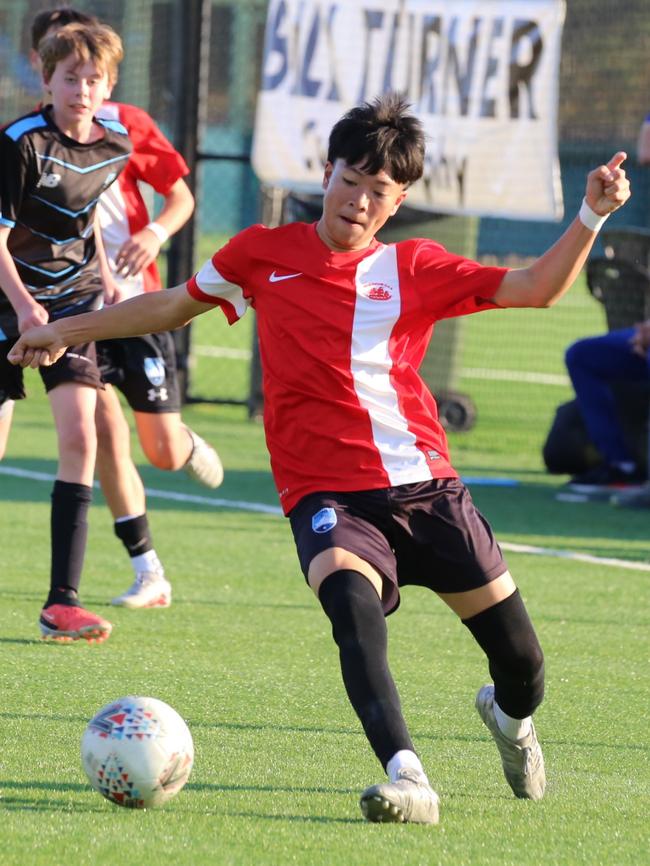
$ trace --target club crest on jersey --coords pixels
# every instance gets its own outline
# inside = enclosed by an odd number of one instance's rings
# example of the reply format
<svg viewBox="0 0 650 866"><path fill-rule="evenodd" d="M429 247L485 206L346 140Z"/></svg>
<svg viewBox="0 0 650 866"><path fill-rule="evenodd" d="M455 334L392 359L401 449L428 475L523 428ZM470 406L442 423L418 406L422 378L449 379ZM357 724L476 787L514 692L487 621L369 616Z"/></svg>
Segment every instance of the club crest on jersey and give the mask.
<svg viewBox="0 0 650 866"><path fill-rule="evenodd" d="M312 516L312 530L316 533L323 534L332 530L337 523L337 517L335 509L330 507L325 507Z"/></svg>
<svg viewBox="0 0 650 866"><path fill-rule="evenodd" d="M384 283L369 283L363 285L363 292L364 296L371 300L382 301L386 301L391 299L393 292L392 287Z"/></svg>
<svg viewBox="0 0 650 866"><path fill-rule="evenodd" d="M147 378L154 387L159 387L165 380L165 367L161 358L155 357L149 357L144 359L144 371Z"/></svg>

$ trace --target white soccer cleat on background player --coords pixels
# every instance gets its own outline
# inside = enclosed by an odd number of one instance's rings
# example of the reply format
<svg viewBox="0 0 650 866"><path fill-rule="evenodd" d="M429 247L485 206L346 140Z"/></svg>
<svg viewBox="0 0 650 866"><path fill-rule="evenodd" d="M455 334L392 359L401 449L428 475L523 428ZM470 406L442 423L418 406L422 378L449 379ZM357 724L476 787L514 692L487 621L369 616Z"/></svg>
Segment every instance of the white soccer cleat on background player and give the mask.
<svg viewBox="0 0 650 866"><path fill-rule="evenodd" d="M193 444L192 452L184 468L187 474L192 478L203 485L214 489L220 486L224 477L224 470L219 456L214 448L191 429L186 427Z"/></svg>
<svg viewBox="0 0 650 866"><path fill-rule="evenodd" d="M143 571L138 573L132 585L122 594L112 599L111 604L132 609L137 609L159 607L169 607L171 603L172 588L170 583L160 573Z"/></svg>

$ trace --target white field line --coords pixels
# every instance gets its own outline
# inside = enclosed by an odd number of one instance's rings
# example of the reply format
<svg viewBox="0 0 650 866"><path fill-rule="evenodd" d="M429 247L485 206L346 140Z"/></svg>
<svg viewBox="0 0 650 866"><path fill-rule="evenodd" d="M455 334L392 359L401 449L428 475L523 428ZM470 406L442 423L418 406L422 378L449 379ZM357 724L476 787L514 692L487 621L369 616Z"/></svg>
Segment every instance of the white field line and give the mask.
<svg viewBox="0 0 650 866"><path fill-rule="evenodd" d="M505 550L520 553L559 558L599 565L607 565L620 568L650 572L650 563L646 563L598 556L571 551L554 549L508 542L503 543L499 542L500 547Z"/></svg>
<svg viewBox="0 0 650 866"><path fill-rule="evenodd" d="M547 374L535 372L501 369L479 368L461 368L458 373L461 378L516 382L523 382L553 386L568 386L570 382L568 376L560 374ZM253 355L250 350L208 345L196 345L192 347L192 352L199 356L213 358L226 358L236 360L249 361Z"/></svg>
<svg viewBox="0 0 650 866"><path fill-rule="evenodd" d="M501 548L512 552L551 557L646 572L650 572L650 563L646 563L607 557L601 557L582 553L500 541ZM228 508L252 512L281 516L282 512L280 507L261 503L217 498L149 488L144 488L148 497L218 508ZM47 473L21 469L17 467L0 466L0 475L10 476L51 483L55 480L55 476ZM100 486L95 482L94 487Z"/></svg>
<svg viewBox="0 0 650 866"><path fill-rule="evenodd" d="M460 368L459 372L459 376L463 378L493 380L515 382L523 382L554 386L566 386L570 385L570 380L567 375L559 374L550 374L502 369L476 368Z"/></svg>
<svg viewBox="0 0 650 866"><path fill-rule="evenodd" d="M193 345L191 349L192 353L205 357L218 358L226 358L247 361L251 360L252 356L251 350L209 345Z"/></svg>
<svg viewBox="0 0 650 866"><path fill-rule="evenodd" d="M283 515L280 507L259 503L236 500L224 499L149 488L145 488L145 492L148 497L201 505L211 506L217 508L230 508L247 511L277 515ZM24 478L30 480L53 483L55 476L47 473L21 469L17 467L0 466L0 475L4 475ZM99 490L99 483L95 481L93 487Z"/></svg>

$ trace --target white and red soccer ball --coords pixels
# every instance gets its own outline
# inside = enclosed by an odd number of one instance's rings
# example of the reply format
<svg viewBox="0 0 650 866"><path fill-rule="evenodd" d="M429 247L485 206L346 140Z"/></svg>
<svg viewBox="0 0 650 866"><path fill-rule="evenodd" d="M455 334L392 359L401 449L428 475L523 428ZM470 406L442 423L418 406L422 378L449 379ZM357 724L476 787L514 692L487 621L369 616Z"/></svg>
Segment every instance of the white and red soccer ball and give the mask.
<svg viewBox="0 0 650 866"><path fill-rule="evenodd" d="M175 710L163 701L151 697L126 696L104 706L88 723L81 742L81 754L83 766L93 788L113 803L126 807L144 809L161 805L178 793L188 780L193 765L194 751L192 736L185 722Z"/></svg>

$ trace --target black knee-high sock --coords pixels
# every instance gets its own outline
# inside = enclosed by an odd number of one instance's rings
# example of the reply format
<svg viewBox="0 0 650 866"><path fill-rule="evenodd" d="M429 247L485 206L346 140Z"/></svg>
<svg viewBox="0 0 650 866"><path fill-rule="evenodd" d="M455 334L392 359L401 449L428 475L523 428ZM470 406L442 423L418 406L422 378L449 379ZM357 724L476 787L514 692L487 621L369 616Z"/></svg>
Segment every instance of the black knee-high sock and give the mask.
<svg viewBox="0 0 650 866"><path fill-rule="evenodd" d="M544 656L533 627L518 590L513 594L482 612L463 621L487 656L495 688L495 699L502 710L513 718L522 719L532 714L542 701L544 693Z"/></svg>
<svg viewBox="0 0 650 866"><path fill-rule="evenodd" d="M85 552L88 531L87 516L92 497L92 488L85 485L56 480L51 494L51 569L50 592L45 606L59 604L78 605L78 593Z"/></svg>
<svg viewBox="0 0 650 866"><path fill-rule="evenodd" d="M332 625L333 637L339 648L342 675L348 697L361 722L370 744L384 768L397 751L405 749L413 751L413 745L401 712L399 696L388 666L387 655L387 632L384 615L380 600L370 581L360 573L352 570L341 570L329 575L320 587L319 600Z"/></svg>
<svg viewBox="0 0 650 866"><path fill-rule="evenodd" d="M126 520L121 520L114 523L114 530L116 535L122 542L128 553L131 558L135 557L150 551L153 549L153 543L146 513Z"/></svg>

